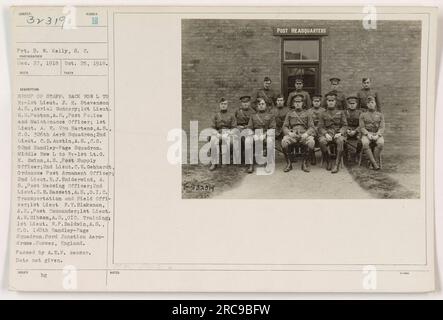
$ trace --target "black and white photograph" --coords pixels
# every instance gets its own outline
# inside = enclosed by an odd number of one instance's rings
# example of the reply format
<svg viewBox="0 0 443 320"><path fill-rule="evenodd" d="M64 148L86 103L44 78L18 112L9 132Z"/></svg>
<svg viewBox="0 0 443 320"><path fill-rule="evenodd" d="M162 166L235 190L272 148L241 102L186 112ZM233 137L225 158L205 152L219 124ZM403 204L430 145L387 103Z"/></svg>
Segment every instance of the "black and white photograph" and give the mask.
<svg viewBox="0 0 443 320"><path fill-rule="evenodd" d="M183 150L182 180L182 197L189 199L201 198L254 199L420 199L420 114L421 22L412 20L298 20L258 19L182 19L182 126L187 135Z"/></svg>

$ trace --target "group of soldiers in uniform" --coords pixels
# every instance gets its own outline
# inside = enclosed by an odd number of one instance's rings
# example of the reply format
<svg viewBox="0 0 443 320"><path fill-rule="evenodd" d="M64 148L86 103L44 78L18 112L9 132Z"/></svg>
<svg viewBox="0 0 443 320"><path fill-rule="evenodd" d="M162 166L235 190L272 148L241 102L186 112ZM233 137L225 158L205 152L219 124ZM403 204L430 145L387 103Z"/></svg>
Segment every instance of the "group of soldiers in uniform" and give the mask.
<svg viewBox="0 0 443 320"><path fill-rule="evenodd" d="M266 141L266 131L274 128L276 140L280 142L282 152L286 161L285 173L293 169L291 155L295 147L301 146L303 151L301 169L306 172L310 172L309 165L316 165L315 148L316 144L320 148L323 159L326 163L326 169L334 173L338 173L344 151L351 140L355 141L356 157L363 150L374 170L380 170L380 157L384 144L383 134L385 127L384 117L381 111L381 106L377 92L371 89L371 82L369 78L362 78L362 89L355 95L346 96L339 88L340 79L336 77L330 78L331 90L323 96L319 94L310 95L303 88L303 78L295 79L295 90L290 93L286 102L283 95L275 93L271 87L272 80L268 77L264 77L263 87L256 92L254 97L244 95L240 97L241 105L239 109L233 113L228 111L228 101L222 97L219 104L220 109L212 119L212 127L219 133L212 137L214 143L229 139L229 129L249 129L253 131L261 129L263 134L259 136L254 135L254 140ZM254 169L254 160L246 170L251 174ZM213 160L210 169L214 171L217 166L217 161Z"/></svg>

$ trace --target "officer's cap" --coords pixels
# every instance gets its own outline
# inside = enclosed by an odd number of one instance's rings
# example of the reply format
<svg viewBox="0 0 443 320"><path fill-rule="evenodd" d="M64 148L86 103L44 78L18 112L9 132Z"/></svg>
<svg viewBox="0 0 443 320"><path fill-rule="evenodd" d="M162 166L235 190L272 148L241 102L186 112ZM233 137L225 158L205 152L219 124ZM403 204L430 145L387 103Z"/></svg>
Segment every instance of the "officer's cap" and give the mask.
<svg viewBox="0 0 443 320"><path fill-rule="evenodd" d="M322 99L322 95L320 94L315 94L312 96L312 100L316 99L320 99L321 100Z"/></svg>
<svg viewBox="0 0 443 320"><path fill-rule="evenodd" d="M334 101L337 97L337 94L333 92L330 92L328 93L324 96L328 99L334 99Z"/></svg>
<svg viewBox="0 0 443 320"><path fill-rule="evenodd" d="M266 76L266 78L265 76L263 81L267 82L265 81L271 81L270 77Z"/></svg>
<svg viewBox="0 0 443 320"><path fill-rule="evenodd" d="M304 96L301 94L297 94L292 98L292 102L297 101L304 101Z"/></svg>
<svg viewBox="0 0 443 320"><path fill-rule="evenodd" d="M341 80L341 79L337 77L333 77L328 80L332 83L333 82L340 82Z"/></svg>
<svg viewBox="0 0 443 320"><path fill-rule="evenodd" d="M241 96L240 99L241 102L249 102L251 100L251 96L247 95L243 95L245 96Z"/></svg>
<svg viewBox="0 0 443 320"><path fill-rule="evenodd" d="M346 100L349 101L354 100L358 100L358 97L354 95L351 95L347 97Z"/></svg>

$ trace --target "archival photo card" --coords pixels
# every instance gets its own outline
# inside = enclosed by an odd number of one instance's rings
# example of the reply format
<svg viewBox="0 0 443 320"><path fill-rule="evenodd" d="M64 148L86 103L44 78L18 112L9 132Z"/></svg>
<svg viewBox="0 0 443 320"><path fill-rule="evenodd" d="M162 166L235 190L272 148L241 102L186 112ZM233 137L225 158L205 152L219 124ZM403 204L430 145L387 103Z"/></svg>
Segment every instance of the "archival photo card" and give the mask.
<svg viewBox="0 0 443 320"><path fill-rule="evenodd" d="M427 292L435 290L434 257L434 132L437 8L426 7L65 7L11 7L12 143L12 183L9 273L11 290L22 291L328 292Z"/></svg>

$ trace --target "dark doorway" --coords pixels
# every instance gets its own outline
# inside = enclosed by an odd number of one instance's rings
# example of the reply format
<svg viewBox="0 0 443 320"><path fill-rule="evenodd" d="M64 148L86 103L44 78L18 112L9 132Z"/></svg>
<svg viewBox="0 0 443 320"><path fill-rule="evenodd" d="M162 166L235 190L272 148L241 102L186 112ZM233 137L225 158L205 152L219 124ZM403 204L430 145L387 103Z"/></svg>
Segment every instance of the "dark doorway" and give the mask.
<svg viewBox="0 0 443 320"><path fill-rule="evenodd" d="M290 65L283 65L283 84L285 97L286 99L291 91L295 90L295 80L298 78L302 78L304 83L303 89L308 92L311 96L316 93L320 93L319 84L320 80L319 73L319 65L308 65L292 64Z"/></svg>

